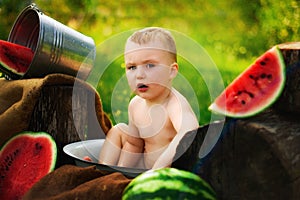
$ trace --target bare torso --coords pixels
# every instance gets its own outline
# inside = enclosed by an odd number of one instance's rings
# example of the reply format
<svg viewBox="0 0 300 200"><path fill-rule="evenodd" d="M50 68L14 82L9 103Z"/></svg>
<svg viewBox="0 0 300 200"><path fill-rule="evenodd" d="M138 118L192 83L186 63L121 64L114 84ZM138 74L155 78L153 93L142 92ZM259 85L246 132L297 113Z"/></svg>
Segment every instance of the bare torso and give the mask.
<svg viewBox="0 0 300 200"><path fill-rule="evenodd" d="M134 109L131 113L131 118L133 123L136 127L138 129L139 135L144 141L144 163L147 168L151 168L157 159L167 147L177 133L169 117L168 105L169 101L167 101L162 104L147 105L146 101L138 97L134 100ZM170 98L175 98L171 96Z"/></svg>

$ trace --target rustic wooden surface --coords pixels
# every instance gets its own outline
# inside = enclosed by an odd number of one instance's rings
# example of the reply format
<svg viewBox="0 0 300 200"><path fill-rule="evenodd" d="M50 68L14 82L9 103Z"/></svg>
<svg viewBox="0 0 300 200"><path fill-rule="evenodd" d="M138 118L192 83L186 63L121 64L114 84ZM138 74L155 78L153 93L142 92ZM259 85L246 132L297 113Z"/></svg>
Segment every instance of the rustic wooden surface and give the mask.
<svg viewBox="0 0 300 200"><path fill-rule="evenodd" d="M297 117L290 115L285 115L269 110L261 114L251 118L242 120L232 119L228 119L224 126L222 135L217 143L211 153L194 166L194 169L198 169L197 173L212 185L218 195L219 199L226 199L230 200L235 199L284 199L295 200L300 199L300 124ZM206 135L206 128L198 129L198 133ZM197 137L199 143L202 144L204 137Z"/></svg>
<svg viewBox="0 0 300 200"><path fill-rule="evenodd" d="M293 43L288 43L280 44L279 47L281 51L284 58L284 61L286 65L286 80L285 87L281 95L276 104L276 107L282 111L300 114L300 42L291 42Z"/></svg>
<svg viewBox="0 0 300 200"><path fill-rule="evenodd" d="M57 167L69 163L73 164L73 160L71 159L63 153L63 147L67 144L83 140L101 138L105 138L103 131L99 128L99 124L95 115L93 115L95 107L95 94L89 90L83 89L79 89L73 94L73 86L48 86L43 88L43 89L36 105L33 111L28 130L35 131L44 131L49 133L56 141L58 149Z"/></svg>

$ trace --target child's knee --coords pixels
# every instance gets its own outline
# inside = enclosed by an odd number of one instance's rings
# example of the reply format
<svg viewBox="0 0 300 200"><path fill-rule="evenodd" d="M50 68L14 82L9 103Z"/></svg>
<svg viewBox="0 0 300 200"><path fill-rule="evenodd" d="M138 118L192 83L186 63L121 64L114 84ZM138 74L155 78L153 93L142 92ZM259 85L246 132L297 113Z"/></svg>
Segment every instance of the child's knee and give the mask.
<svg viewBox="0 0 300 200"><path fill-rule="evenodd" d="M109 131L107 134L109 136L120 136L120 138L123 134L123 127L122 129L118 123L117 125L113 126Z"/></svg>
<svg viewBox="0 0 300 200"><path fill-rule="evenodd" d="M128 130L129 128L127 124L123 123L118 123L120 124L117 124L114 126L117 130L118 128L119 133L122 134L128 134Z"/></svg>

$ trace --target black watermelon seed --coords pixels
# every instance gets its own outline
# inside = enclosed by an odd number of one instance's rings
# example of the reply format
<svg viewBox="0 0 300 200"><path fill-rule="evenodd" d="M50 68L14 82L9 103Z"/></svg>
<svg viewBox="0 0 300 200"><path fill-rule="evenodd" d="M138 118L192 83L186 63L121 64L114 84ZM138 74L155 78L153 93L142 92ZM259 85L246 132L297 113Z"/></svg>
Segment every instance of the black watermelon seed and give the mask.
<svg viewBox="0 0 300 200"><path fill-rule="evenodd" d="M272 79L272 74L268 74L267 77L268 79Z"/></svg>
<svg viewBox="0 0 300 200"><path fill-rule="evenodd" d="M267 64L266 63L265 61L261 61L260 64L261 65L263 66Z"/></svg>
<svg viewBox="0 0 300 200"><path fill-rule="evenodd" d="M259 76L263 79L266 78L267 75L264 73Z"/></svg>

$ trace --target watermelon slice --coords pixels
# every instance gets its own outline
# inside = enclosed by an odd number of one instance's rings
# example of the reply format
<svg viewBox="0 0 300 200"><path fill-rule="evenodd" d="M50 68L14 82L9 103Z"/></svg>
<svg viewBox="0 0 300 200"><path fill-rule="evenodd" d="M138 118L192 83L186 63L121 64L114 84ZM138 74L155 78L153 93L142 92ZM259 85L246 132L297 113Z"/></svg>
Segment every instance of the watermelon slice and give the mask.
<svg viewBox="0 0 300 200"><path fill-rule="evenodd" d="M54 169L56 161L57 149L56 144L50 135L46 133L42 132L32 133L34 132L24 132L17 135L10 139L2 148L0 152L0 199L21 199L24 194L39 180L44 176Z"/></svg>
<svg viewBox="0 0 300 200"><path fill-rule="evenodd" d="M30 65L34 55L34 52L29 48L13 43L1 40L0 41L0 69L4 71L4 72L9 71L21 76L25 74L25 73L28 69Z"/></svg>
<svg viewBox="0 0 300 200"><path fill-rule="evenodd" d="M285 65L280 51L276 45L262 55L233 81L215 100L210 106L209 110L223 115L237 118L248 117L254 115L268 107L275 101L282 91L285 83Z"/></svg>

